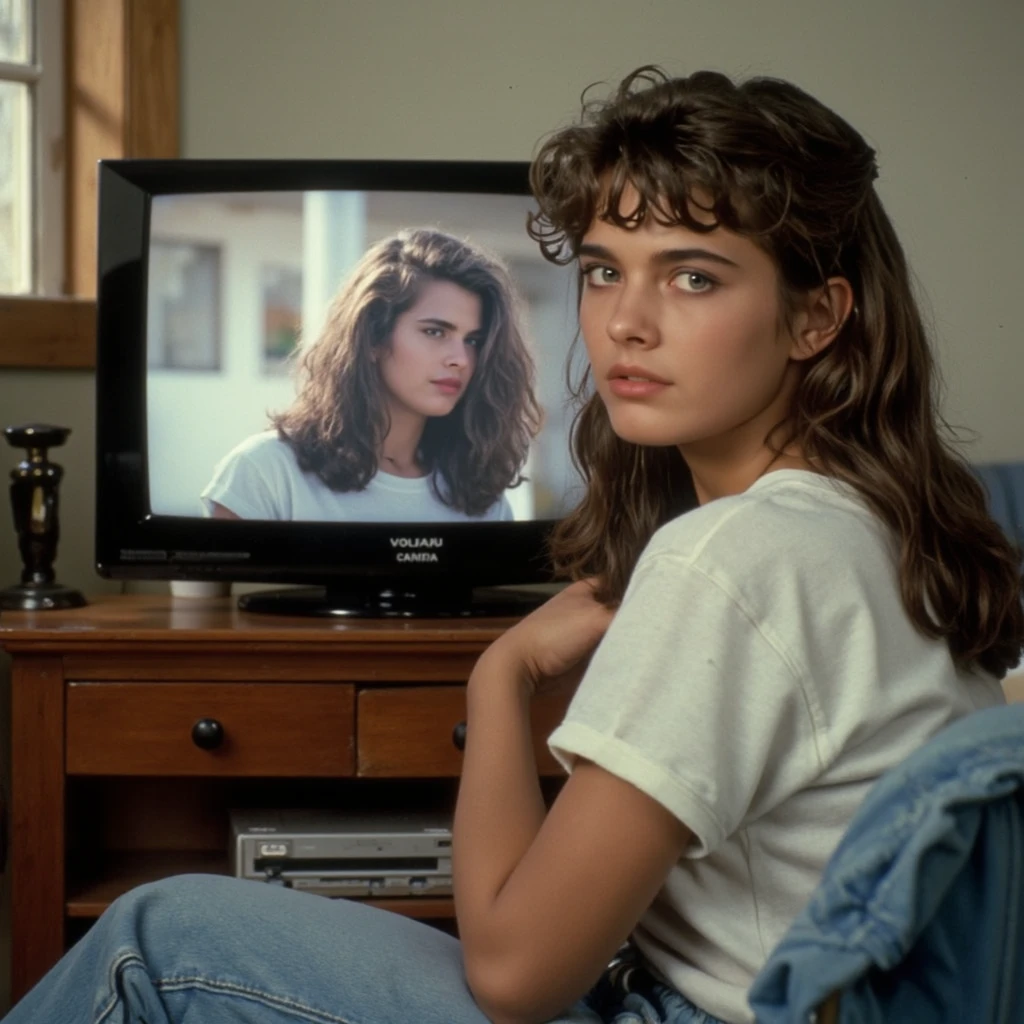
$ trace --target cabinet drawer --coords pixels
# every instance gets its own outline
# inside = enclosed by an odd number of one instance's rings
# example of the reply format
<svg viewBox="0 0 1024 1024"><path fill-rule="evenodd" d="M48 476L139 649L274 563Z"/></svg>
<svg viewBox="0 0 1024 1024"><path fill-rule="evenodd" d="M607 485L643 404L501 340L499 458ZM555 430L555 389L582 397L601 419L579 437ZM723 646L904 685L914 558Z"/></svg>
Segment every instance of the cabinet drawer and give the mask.
<svg viewBox="0 0 1024 1024"><path fill-rule="evenodd" d="M456 776L461 772L462 754L455 734L466 718L465 691L463 686L367 688L359 692L357 698L357 774L361 776L390 777L435 777ZM546 740L563 717L568 697L537 697L532 704L533 743L538 765L543 774L554 775L563 773L561 768L547 750Z"/></svg>
<svg viewBox="0 0 1024 1024"><path fill-rule="evenodd" d="M67 688L66 725L66 772L85 775L352 776L354 766L353 739L354 686L342 684L198 683L70 683ZM196 724L204 719L206 724L197 731Z"/></svg>

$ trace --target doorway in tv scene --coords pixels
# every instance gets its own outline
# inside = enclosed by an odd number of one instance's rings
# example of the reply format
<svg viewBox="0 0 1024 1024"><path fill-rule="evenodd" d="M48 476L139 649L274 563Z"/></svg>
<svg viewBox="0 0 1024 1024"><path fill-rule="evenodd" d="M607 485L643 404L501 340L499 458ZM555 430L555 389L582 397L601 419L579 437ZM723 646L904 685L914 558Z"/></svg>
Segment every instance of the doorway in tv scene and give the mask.
<svg viewBox="0 0 1024 1024"><path fill-rule="evenodd" d="M331 302L369 246L406 228L433 227L462 238L496 256L508 269L518 296L521 329L536 363L536 387L545 422L529 453L523 483L505 492L516 520L559 518L576 502L581 485L570 460L568 436L572 413L565 387L565 362L576 330L574 273L545 262L524 227L532 201L528 196L368 191L160 195L152 202L149 276L147 413L150 497L154 514L198 517L205 513L199 497L219 462L241 442L270 429L270 414L286 409L293 402L303 347L318 338Z"/></svg>
<svg viewBox="0 0 1024 1024"><path fill-rule="evenodd" d="M278 264L266 264L260 267L262 330L262 370L265 375L286 375L291 367L291 361L298 347L302 317L302 268Z"/></svg>

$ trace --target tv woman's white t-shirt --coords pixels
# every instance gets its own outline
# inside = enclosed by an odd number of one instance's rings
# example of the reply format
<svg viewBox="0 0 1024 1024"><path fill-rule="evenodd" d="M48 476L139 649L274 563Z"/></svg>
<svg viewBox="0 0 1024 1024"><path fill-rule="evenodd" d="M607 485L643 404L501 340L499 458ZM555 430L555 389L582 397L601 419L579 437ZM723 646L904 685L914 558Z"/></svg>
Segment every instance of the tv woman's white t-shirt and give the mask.
<svg viewBox="0 0 1024 1024"><path fill-rule="evenodd" d="M412 522L419 523L509 521L513 519L511 507L504 494L482 515L473 517L443 504L434 493L430 477L404 478L378 471L362 491L334 492L316 475L300 469L290 446L272 430L246 439L220 461L210 482L200 495L205 515L213 515L213 502L221 505L243 519L282 521L353 522Z"/></svg>

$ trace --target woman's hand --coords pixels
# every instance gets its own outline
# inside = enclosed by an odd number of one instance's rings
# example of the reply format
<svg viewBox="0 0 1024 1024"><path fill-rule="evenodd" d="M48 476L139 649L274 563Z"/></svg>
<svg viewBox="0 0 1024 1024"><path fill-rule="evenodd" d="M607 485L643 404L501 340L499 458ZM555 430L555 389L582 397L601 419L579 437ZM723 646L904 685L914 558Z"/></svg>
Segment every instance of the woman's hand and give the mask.
<svg viewBox="0 0 1024 1024"><path fill-rule="evenodd" d="M528 687L531 693L561 691L578 684L591 655L606 631L615 613L595 600L593 580L582 580L571 585L553 597L506 632L491 647L484 657L503 659Z"/></svg>

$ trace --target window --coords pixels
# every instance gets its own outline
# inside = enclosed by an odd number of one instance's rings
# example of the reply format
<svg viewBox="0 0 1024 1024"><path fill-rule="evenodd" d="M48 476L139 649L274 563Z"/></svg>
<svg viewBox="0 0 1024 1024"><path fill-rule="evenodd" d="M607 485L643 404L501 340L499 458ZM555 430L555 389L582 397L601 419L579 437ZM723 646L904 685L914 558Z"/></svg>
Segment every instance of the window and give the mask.
<svg viewBox="0 0 1024 1024"><path fill-rule="evenodd" d="M96 161L105 158L166 158L178 156L179 0L0 0L0 23L6 49L0 57L0 86L12 100L0 136L0 167L6 167L11 216L5 223L0 213L0 250L7 241L11 269L19 259L19 287L34 284L34 293L10 294L0 282L0 369L88 370L95 366L96 196ZM19 172L31 191L21 188L18 205L13 198ZM32 125L16 124L19 108ZM20 240L13 233L20 222Z"/></svg>
<svg viewBox="0 0 1024 1024"><path fill-rule="evenodd" d="M149 253L147 331L148 367L156 369L187 370L219 370L221 363L221 252L218 246L153 239Z"/></svg>
<svg viewBox="0 0 1024 1024"><path fill-rule="evenodd" d="M61 0L0 0L0 294L40 293L54 295L63 292L63 228L64 212L62 178L64 134L62 8Z"/></svg>

